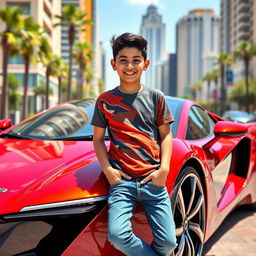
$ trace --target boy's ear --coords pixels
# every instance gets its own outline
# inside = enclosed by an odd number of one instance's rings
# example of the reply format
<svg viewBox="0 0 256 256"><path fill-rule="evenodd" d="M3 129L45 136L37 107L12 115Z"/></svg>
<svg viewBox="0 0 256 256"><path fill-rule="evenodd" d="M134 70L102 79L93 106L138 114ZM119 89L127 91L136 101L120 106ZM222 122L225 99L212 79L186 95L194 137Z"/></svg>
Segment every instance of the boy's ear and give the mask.
<svg viewBox="0 0 256 256"><path fill-rule="evenodd" d="M144 71L147 70L148 66L149 66L150 62L149 60L146 60L144 64L144 68L143 69Z"/></svg>
<svg viewBox="0 0 256 256"><path fill-rule="evenodd" d="M116 63L114 59L111 59L110 63L114 71L115 69L116 71Z"/></svg>

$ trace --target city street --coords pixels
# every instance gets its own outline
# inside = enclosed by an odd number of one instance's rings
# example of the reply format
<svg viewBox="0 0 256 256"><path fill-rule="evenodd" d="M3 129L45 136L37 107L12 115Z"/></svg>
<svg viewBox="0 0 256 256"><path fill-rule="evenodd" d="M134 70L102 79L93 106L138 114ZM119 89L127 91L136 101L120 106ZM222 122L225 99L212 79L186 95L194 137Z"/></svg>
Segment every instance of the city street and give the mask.
<svg viewBox="0 0 256 256"><path fill-rule="evenodd" d="M248 256L252 256L256 255L256 211L250 208L246 207L241 207L230 214L215 233L205 245L204 256L242 256L240 255Z"/></svg>

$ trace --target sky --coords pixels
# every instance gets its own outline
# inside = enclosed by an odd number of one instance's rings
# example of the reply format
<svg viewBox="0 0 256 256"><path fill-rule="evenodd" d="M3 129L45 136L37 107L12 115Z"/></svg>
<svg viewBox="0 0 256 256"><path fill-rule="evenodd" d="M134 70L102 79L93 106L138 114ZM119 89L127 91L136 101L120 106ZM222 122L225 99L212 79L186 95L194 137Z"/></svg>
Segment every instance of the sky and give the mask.
<svg viewBox="0 0 256 256"><path fill-rule="evenodd" d="M119 84L119 80L116 73L112 69L109 63L112 56L110 41L115 34L117 36L123 33L128 32L138 34L140 30L140 26L142 21L142 16L146 14L147 8L151 3L155 4L158 9L158 13L162 16L162 20L166 25L166 47L168 53L175 53L175 28L176 24L180 18L188 14L189 11L194 9L203 8L211 9L215 10L216 14L220 14L220 0L98 0L99 28L99 36L100 40L103 44L103 46L107 53L106 74L106 89L110 89L113 88Z"/></svg>

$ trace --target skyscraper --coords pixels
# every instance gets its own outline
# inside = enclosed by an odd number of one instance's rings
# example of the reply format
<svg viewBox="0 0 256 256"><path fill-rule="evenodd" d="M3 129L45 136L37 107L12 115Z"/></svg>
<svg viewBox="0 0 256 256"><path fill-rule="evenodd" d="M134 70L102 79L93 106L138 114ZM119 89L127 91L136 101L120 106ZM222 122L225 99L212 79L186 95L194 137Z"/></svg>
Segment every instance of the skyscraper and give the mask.
<svg viewBox="0 0 256 256"><path fill-rule="evenodd" d="M165 25L162 21L162 16L158 14L156 5L151 4L147 9L147 13L143 16L140 30L140 34L148 41L148 57L151 63L145 75L145 81L146 85L160 89L160 85L156 79L156 65L160 62L166 59L165 33Z"/></svg>
<svg viewBox="0 0 256 256"><path fill-rule="evenodd" d="M215 58L219 55L219 36L220 18L213 10L205 9L197 9L190 12L179 20L176 26L176 33L177 37L176 41L177 63L177 95L181 96L190 93L189 86L201 79L206 73L214 69Z"/></svg>
<svg viewBox="0 0 256 256"><path fill-rule="evenodd" d="M228 54L232 53L233 49L242 41L247 41L256 42L256 13L255 15L256 1L254 0L232 0L221 0L221 27L220 40L221 52ZM234 72L234 79L235 81L243 79L244 73L244 66L242 61L237 60L237 62L231 66ZM256 76L256 62L255 57L251 63L250 70L250 75Z"/></svg>

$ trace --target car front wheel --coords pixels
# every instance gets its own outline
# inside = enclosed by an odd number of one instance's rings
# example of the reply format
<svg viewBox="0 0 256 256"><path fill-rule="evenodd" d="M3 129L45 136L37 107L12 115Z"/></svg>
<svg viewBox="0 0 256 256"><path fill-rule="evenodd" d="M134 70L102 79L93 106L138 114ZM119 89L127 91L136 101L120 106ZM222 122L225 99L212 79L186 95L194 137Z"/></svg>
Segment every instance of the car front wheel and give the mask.
<svg viewBox="0 0 256 256"><path fill-rule="evenodd" d="M197 173L195 169L191 167L185 167L180 173L178 177L171 197L174 219L176 226L176 230L177 246L174 252L175 256L198 256L202 255L205 230L206 213L205 212L205 199L204 192L200 178Z"/></svg>

